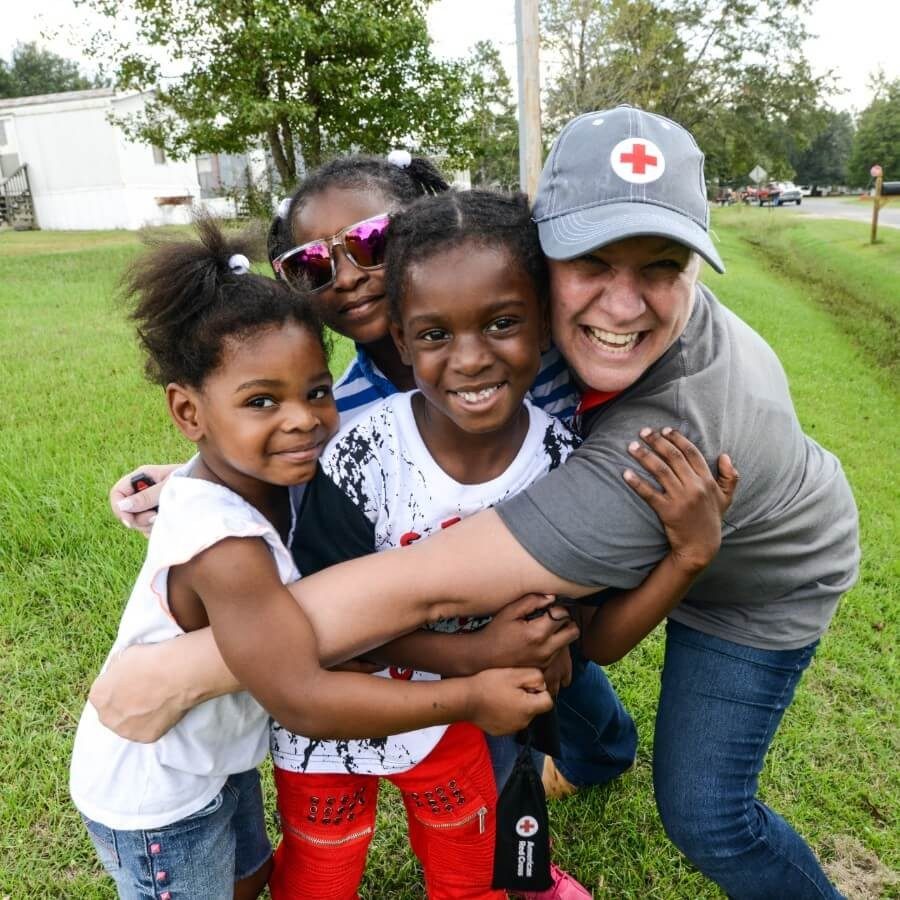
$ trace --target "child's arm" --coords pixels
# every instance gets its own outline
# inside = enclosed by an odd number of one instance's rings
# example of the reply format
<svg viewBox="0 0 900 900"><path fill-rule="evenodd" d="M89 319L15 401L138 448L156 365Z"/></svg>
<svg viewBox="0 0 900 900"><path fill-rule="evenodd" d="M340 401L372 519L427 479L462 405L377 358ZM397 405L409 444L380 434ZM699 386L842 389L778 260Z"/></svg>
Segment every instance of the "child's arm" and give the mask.
<svg viewBox="0 0 900 900"><path fill-rule="evenodd" d="M409 667L450 677L467 676L492 667L536 667L544 669L560 650L578 637L578 627L570 616L560 608L560 615L552 617L540 614L541 610L553 604L556 598L541 594L529 594L509 604L495 614L491 622L477 632L446 633L424 630L418 630L366 653L364 658L388 665Z"/></svg>
<svg viewBox="0 0 900 900"><path fill-rule="evenodd" d="M214 636L225 663L244 687L285 727L310 737L363 738L463 720L472 721L490 733L506 733L523 727L534 715L552 706L540 672L532 670L494 670L468 678L426 683L392 681L355 673L327 671L320 666L315 636L309 622L280 580L265 542L257 539L227 538L169 574L196 592L204 604Z"/></svg>
<svg viewBox="0 0 900 900"><path fill-rule="evenodd" d="M585 656L603 665L618 661L643 639L683 598L696 578L717 554L721 539L721 519L733 499L739 476L727 455L720 456L717 482L700 477L709 471L699 451L677 431L665 428L662 433L641 434L652 450L634 442L628 449L656 479L664 491L657 490L630 470L626 470L625 480L656 512L664 526L671 549L639 587L616 595L599 607L583 630L581 646Z"/></svg>
<svg viewBox="0 0 900 900"><path fill-rule="evenodd" d="M111 663L92 685L89 698L104 725L126 739L153 743L170 729L193 707L207 700L243 689L241 683L226 665L209 627L161 643L130 646ZM384 665L406 666L449 676L469 676L488 668L521 667L543 669L552 659L556 650L577 638L578 629L571 619L553 621L548 615L526 620L526 614L551 602L543 595L529 595L506 606L484 630L471 634L443 634L419 630L366 654Z"/></svg>

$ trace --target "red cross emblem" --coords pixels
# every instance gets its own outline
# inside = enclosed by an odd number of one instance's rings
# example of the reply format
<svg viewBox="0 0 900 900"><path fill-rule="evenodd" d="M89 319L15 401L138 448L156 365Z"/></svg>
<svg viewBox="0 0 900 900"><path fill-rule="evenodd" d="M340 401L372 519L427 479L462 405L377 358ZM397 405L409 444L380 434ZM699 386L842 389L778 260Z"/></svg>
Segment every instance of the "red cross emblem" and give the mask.
<svg viewBox="0 0 900 900"><path fill-rule="evenodd" d="M534 817L526 815L520 818L517 822L515 828L517 834L522 837L528 837L537 832L539 828L537 821Z"/></svg>
<svg viewBox="0 0 900 900"><path fill-rule="evenodd" d="M621 153L620 160L622 163L631 164L632 170L635 174L645 174L647 165L657 166L657 157L646 153L646 145L634 142L631 153Z"/></svg>
<svg viewBox="0 0 900 900"><path fill-rule="evenodd" d="M626 182L633 184L645 184L655 181L663 175L666 162L664 156L658 147L648 139L631 137L617 143L610 154L610 165L614 173Z"/></svg>
<svg viewBox="0 0 900 900"><path fill-rule="evenodd" d="M391 679L408 681L412 679L415 669L403 667L396 667L392 666L388 668Z"/></svg>

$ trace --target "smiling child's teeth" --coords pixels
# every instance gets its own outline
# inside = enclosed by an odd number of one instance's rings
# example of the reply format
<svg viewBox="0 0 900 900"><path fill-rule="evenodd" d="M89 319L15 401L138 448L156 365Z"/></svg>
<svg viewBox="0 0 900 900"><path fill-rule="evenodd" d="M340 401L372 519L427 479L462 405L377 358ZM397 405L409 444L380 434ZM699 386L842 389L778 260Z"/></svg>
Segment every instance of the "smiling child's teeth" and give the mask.
<svg viewBox="0 0 900 900"><path fill-rule="evenodd" d="M486 399L496 392L499 389L500 385L496 385L477 392L469 392L457 391L457 395L466 401L474 403Z"/></svg>
<svg viewBox="0 0 900 900"><path fill-rule="evenodd" d="M595 340L607 345L611 345L615 346L617 350L628 350L634 345L640 335L640 331L626 334L621 334L610 332L594 327L588 326L587 330Z"/></svg>

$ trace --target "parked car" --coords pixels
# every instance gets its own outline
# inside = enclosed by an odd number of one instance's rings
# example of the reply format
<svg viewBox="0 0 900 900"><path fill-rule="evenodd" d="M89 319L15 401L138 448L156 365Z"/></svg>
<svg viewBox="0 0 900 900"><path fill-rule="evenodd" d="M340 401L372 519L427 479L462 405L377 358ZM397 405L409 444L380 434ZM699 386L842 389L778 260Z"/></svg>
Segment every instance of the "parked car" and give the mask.
<svg viewBox="0 0 900 900"><path fill-rule="evenodd" d="M807 197L811 196L812 192L812 185L798 185L802 197Z"/></svg>
<svg viewBox="0 0 900 900"><path fill-rule="evenodd" d="M782 206L786 203L795 203L799 206L802 200L802 196L799 188L791 182L771 182L764 188L760 188L757 198L760 206L767 204L778 206Z"/></svg>
<svg viewBox="0 0 900 900"><path fill-rule="evenodd" d="M786 203L795 203L799 206L801 204L802 194L801 189L791 182L781 182L781 193L779 198L778 205L782 205Z"/></svg>

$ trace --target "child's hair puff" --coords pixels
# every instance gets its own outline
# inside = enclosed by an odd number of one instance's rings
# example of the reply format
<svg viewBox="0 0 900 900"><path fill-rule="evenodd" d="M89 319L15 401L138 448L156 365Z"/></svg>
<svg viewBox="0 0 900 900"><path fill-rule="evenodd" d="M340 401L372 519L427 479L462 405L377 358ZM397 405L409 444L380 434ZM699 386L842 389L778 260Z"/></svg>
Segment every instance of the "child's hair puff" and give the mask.
<svg viewBox="0 0 900 900"><path fill-rule="evenodd" d="M445 193L440 196L417 201L391 216L385 263L385 287L393 318L399 321L399 311L410 268L417 263L463 244L470 242L489 249L503 249L509 254L512 264L520 267L532 280L542 305L546 303L548 286L546 261L540 247L537 230L526 195L519 193L510 195L486 190L471 190Z"/></svg>
<svg viewBox="0 0 900 900"><path fill-rule="evenodd" d="M391 162L386 158L360 154L333 159L314 170L305 179L272 221L267 240L268 255L270 262L294 246L291 230L293 217L309 198L330 188L375 190L404 205L420 196L438 194L449 190L449 185L433 163L424 157L411 156L405 167Z"/></svg>
<svg viewBox="0 0 900 900"><path fill-rule="evenodd" d="M127 301L133 305L129 316L136 324L138 338L147 356L145 368L148 379L163 386L173 382L198 387L220 363L225 342L290 320L310 330L325 346L322 327L305 296L275 280L246 271L234 257L243 256L250 260L259 254L260 236L246 231L236 236L226 235L218 223L208 216L198 216L195 225L199 240L145 239L148 249L136 259L124 274L123 287Z"/></svg>

